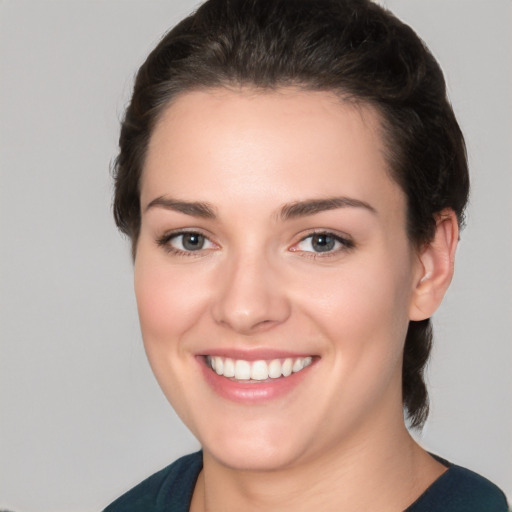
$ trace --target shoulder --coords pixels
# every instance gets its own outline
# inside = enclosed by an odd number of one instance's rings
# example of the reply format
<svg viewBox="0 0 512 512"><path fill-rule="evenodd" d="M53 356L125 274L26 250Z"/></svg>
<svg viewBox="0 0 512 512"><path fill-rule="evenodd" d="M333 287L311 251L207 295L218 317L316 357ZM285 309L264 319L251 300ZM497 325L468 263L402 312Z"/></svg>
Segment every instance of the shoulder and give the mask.
<svg viewBox="0 0 512 512"><path fill-rule="evenodd" d="M447 462L448 470L431 485L418 499L414 504L407 508L406 512L429 512L433 510L441 512L505 512L509 511L505 494L494 484L485 478L470 470Z"/></svg>
<svg viewBox="0 0 512 512"><path fill-rule="evenodd" d="M180 458L170 465L154 474L117 499L106 508L103 512L160 512L165 510L182 511L187 512L197 478L202 467L202 453L198 452Z"/></svg>

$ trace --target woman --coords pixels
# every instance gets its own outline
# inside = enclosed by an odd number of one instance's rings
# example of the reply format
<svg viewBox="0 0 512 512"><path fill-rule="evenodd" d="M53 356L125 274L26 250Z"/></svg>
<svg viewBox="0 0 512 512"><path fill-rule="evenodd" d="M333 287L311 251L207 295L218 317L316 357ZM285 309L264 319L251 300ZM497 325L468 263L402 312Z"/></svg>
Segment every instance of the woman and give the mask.
<svg viewBox="0 0 512 512"><path fill-rule="evenodd" d="M152 369L166 397L202 445L202 452L178 460L110 505L107 511L303 510L507 511L506 501L500 490L482 477L425 452L410 436L405 423L420 429L429 411L423 372L431 347L430 318L439 305L453 275L453 263L469 187L464 141L446 96L444 79L437 63L411 29L370 1L338 0L210 0L166 35L140 69L123 125L116 168L115 218L120 229L131 237L134 260L135 288L144 343Z"/></svg>

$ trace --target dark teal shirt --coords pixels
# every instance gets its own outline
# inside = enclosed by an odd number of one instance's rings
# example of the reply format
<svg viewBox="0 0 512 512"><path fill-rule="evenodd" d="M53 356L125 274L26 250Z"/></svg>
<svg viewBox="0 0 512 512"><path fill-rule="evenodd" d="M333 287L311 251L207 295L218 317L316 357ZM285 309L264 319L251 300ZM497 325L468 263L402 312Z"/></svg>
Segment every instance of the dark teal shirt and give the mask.
<svg viewBox="0 0 512 512"><path fill-rule="evenodd" d="M202 453L198 452L179 459L172 464L148 478L119 498L106 508L103 512L188 512L195 484L202 467ZM434 482L405 512L508 512L507 500L502 491L488 480L465 468L441 460L449 469Z"/></svg>

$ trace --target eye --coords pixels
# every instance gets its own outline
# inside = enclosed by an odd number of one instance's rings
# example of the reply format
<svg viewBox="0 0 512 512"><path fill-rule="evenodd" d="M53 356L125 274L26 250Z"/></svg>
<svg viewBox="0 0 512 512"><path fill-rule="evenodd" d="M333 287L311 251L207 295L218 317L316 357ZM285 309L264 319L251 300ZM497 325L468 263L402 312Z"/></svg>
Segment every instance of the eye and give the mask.
<svg viewBox="0 0 512 512"><path fill-rule="evenodd" d="M178 233L173 233L165 235L157 241L158 245L163 246L170 252L181 253L185 253L197 252L203 250L216 248L215 244L202 234L197 232L180 232Z"/></svg>
<svg viewBox="0 0 512 512"><path fill-rule="evenodd" d="M290 250L295 251L299 251L317 253L331 253L354 247L354 243L350 240L328 232L320 232L316 233L313 233L305 237Z"/></svg>

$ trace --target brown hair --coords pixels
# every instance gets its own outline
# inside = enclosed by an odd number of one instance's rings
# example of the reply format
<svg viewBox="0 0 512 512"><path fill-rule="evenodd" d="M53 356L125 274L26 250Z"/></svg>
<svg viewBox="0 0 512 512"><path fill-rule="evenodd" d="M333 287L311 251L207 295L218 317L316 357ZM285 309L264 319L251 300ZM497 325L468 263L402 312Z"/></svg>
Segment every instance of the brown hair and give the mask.
<svg viewBox="0 0 512 512"><path fill-rule="evenodd" d="M168 104L177 94L195 89L229 86L247 86L269 89L292 85L308 90L328 90L357 102L373 106L380 115L389 166L393 178L403 189L407 197L408 237L419 247L431 240L435 227L435 214L448 207L454 210L461 225L469 190L469 180L464 139L447 98L444 77L438 64L414 31L386 10L367 0L208 0L195 12L166 34L138 71L131 100L122 123L120 138L120 151L114 166L115 187L114 216L119 229L130 237L134 255L140 228L139 184L148 143L155 125ZM411 426L421 428L428 414L428 396L423 376L432 341L431 321L410 322L405 344L403 370L403 401Z"/></svg>

